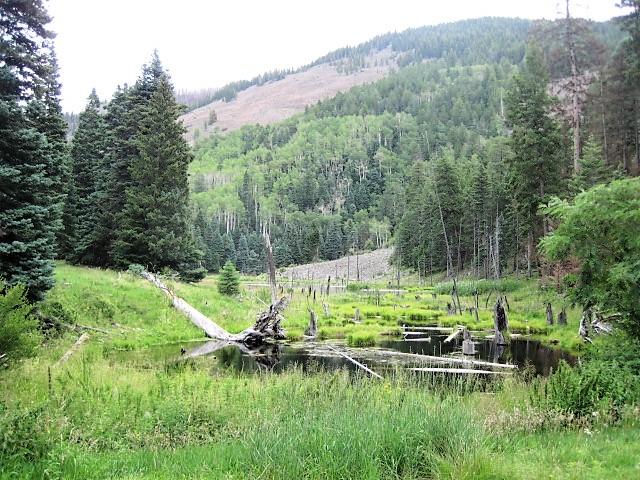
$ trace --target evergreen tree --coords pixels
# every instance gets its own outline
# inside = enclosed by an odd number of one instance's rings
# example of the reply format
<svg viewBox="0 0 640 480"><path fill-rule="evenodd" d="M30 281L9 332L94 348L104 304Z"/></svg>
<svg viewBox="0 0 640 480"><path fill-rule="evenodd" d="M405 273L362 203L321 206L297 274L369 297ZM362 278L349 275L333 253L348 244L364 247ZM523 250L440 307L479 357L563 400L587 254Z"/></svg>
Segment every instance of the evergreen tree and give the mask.
<svg viewBox="0 0 640 480"><path fill-rule="evenodd" d="M225 233L222 237L224 256L223 256L225 263L230 262L235 265L237 260L236 255L236 251L234 242L232 237L229 233Z"/></svg>
<svg viewBox="0 0 640 480"><path fill-rule="evenodd" d="M248 273L250 269L250 252L248 246L247 240L244 234L239 238L238 247L236 257L236 263L238 270L242 273Z"/></svg>
<svg viewBox="0 0 640 480"><path fill-rule="evenodd" d="M530 276L536 240L546 232L546 222L538 213L539 207L549 195L557 191L560 181L560 171L563 160L563 146L558 125L549 115L551 100L547 93L548 75L544 64L541 50L533 43L528 49L523 70L514 78L512 87L507 94L507 118L513 130L511 137L511 145L514 155L509 164L512 195L518 204L526 235L526 256L528 260L528 271Z"/></svg>
<svg viewBox="0 0 640 480"><path fill-rule="evenodd" d="M602 146L593 137L589 137L582 150L582 155L580 159L581 168L574 175L571 181L572 190L577 193L588 189L597 184L605 182L613 178L613 173L611 169L604 164L602 150Z"/></svg>
<svg viewBox="0 0 640 480"><path fill-rule="evenodd" d="M341 228L339 222L333 221L328 225L326 236L324 241L323 250L324 258L331 260L339 259L342 255L343 249L343 238Z"/></svg>
<svg viewBox="0 0 640 480"><path fill-rule="evenodd" d="M105 169L105 148L106 124L100 113L100 102L94 89L89 97L86 108L79 116L78 128L72 142L71 150L72 168L72 189L67 199L67 209L72 212L73 220L73 226L65 226L74 230L67 233L71 243L68 255L70 261L89 265L102 266L107 263L105 245L97 241L96 227L101 220L103 206L106 201L106 192L102 191L108 173Z"/></svg>
<svg viewBox="0 0 640 480"><path fill-rule="evenodd" d="M131 182L127 189L123 212L120 217L114 245L114 260L121 268L133 263L145 265L155 271L168 267L180 272L198 270L199 258L189 224L188 203L189 199L187 169L192 157L183 136L184 128L177 120L181 110L175 100L173 88L166 75L160 75L157 87L151 94L147 104L140 107L136 114L140 116L139 130L134 138L138 154L132 158L129 167ZM144 92L147 79L145 70L140 83L140 91Z"/></svg>
<svg viewBox="0 0 640 480"><path fill-rule="evenodd" d="M239 276L232 262L227 261L221 271L218 281L218 291L222 294L228 296L234 296L239 294L240 290L240 281Z"/></svg>
<svg viewBox="0 0 640 480"><path fill-rule="evenodd" d="M0 7L0 23L2 35L2 48L0 52L0 274L11 285L22 283L27 286L29 299L40 299L53 284L53 262L56 252L57 235L60 229L63 197L62 178L66 161L65 137L66 129L59 104L59 85L57 79L57 67L52 45L53 34L44 27L50 20L40 0L29 2L11 2Z"/></svg>

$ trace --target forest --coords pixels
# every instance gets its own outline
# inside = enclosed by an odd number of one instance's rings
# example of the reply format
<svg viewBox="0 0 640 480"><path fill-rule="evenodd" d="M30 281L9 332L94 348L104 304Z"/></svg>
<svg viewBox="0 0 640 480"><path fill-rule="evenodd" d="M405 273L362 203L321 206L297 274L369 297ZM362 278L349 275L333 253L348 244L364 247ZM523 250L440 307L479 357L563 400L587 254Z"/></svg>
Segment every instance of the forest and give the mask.
<svg viewBox="0 0 640 480"><path fill-rule="evenodd" d="M0 1L0 478L534 478L633 478L640 467L640 144L640 1L621 0L619 16L601 23L572 16L573 1L563 2L563 15L554 21L487 17L382 34L362 44L333 51L309 64L197 91L177 89L156 49L131 83L123 83L107 99L90 90L82 113L63 112L55 38L45 1ZM230 131L211 130L206 138L191 138L179 117L215 101L233 102L238 93L323 64L346 76L363 69L382 50L392 68L383 79L346 90L282 121Z"/></svg>

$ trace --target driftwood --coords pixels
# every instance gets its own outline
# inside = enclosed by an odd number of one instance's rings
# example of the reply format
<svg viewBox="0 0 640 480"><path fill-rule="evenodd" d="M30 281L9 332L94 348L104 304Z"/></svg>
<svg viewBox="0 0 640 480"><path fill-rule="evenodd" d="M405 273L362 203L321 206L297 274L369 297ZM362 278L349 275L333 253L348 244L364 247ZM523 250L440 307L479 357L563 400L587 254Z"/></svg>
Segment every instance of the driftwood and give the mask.
<svg viewBox="0 0 640 480"><path fill-rule="evenodd" d="M330 309L328 303L323 303L322 305L324 313L324 316L328 318L331 314L330 313Z"/></svg>
<svg viewBox="0 0 640 480"><path fill-rule="evenodd" d="M195 325L205 332L208 337L228 342L242 343L248 346L256 346L270 339L284 339L286 334L281 326L282 312L287 306L288 300L286 296L271 305L268 310L260 313L253 327L248 328L237 334L232 334L225 330L175 294L155 275L144 270L141 275L165 293L171 300L174 307L185 315Z"/></svg>
<svg viewBox="0 0 640 480"><path fill-rule="evenodd" d="M65 363L82 345L84 343L90 338L87 333L83 333L76 341L64 354L56 363L55 366Z"/></svg>
<svg viewBox="0 0 640 480"><path fill-rule="evenodd" d="M382 379L383 377L378 374L367 367L361 363L357 361L348 355L336 349L330 345L327 345L328 348L336 353L337 353L347 359L352 363L366 371L368 373L377 378Z"/></svg>
<svg viewBox="0 0 640 480"><path fill-rule="evenodd" d="M430 355L409 353L392 350L379 350L377 353L388 356L393 356L436 363L451 364L458 364L466 366L476 366L502 368L512 369L516 369L518 365L512 364L505 364L465 358L447 357L432 356Z"/></svg>
<svg viewBox="0 0 640 480"><path fill-rule="evenodd" d="M618 317L617 313L606 318L599 312L595 312L592 308L588 308L583 311L579 326L579 336L586 342L592 343L590 336L597 334L609 334L613 332L613 326L606 320L608 320Z"/></svg>
<svg viewBox="0 0 640 480"><path fill-rule="evenodd" d="M465 327L458 326L456 330L453 331L444 341L444 343L449 343L455 339L463 333L463 328Z"/></svg>

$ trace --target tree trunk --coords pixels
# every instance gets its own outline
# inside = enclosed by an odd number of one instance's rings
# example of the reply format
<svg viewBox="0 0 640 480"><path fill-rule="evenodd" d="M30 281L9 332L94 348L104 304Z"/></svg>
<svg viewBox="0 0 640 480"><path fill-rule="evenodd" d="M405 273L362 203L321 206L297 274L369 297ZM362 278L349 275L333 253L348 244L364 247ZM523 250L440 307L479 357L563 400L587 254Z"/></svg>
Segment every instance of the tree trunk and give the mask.
<svg viewBox="0 0 640 480"><path fill-rule="evenodd" d="M547 325L553 325L554 321L552 306L550 302L548 302L546 306L546 317Z"/></svg>

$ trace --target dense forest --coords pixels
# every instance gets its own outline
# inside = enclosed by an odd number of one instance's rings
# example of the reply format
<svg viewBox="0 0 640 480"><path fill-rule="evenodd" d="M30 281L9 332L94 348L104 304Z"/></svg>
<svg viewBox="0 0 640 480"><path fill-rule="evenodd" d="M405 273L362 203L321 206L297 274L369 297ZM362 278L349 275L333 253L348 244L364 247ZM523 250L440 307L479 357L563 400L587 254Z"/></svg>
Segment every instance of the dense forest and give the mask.
<svg viewBox="0 0 640 480"><path fill-rule="evenodd" d="M245 272L261 271L260 233L267 231L273 236L278 266L327 259L396 242L397 258L406 266L421 272L471 270L480 277L500 277L502 271L531 271L538 263L536 242L548 229L548 223L536 209L555 195L568 198L597 182L638 171L637 109L628 101L623 109L618 102L637 96L637 85L628 75L635 39L635 23L613 22L599 24L571 19L544 23L505 19L480 19L386 35L354 48L335 52L318 61L332 61L365 55L374 49L392 48L403 53L407 66L373 84L357 87L308 108L305 113L273 126L249 126L225 136L215 136L198 144L191 170L191 184L196 211L196 228L208 270L214 271L228 259L239 261ZM575 78L571 77L566 43L567 21L575 41ZM571 111L574 96L580 124L574 127ZM576 148L574 131L581 131Z"/></svg>

